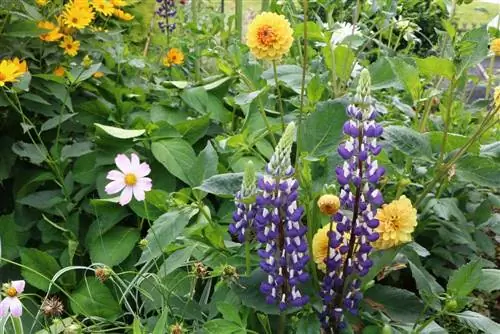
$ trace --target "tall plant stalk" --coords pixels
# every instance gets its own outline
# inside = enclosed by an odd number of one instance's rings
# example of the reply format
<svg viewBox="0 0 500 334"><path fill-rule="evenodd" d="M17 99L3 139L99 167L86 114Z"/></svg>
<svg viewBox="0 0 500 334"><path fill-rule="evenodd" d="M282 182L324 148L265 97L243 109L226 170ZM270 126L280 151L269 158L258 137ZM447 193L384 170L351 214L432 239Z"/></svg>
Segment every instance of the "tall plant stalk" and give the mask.
<svg viewBox="0 0 500 334"><path fill-rule="evenodd" d="M195 81L198 82L201 80L201 57L200 46L198 42L197 41L197 35L195 32L194 36L195 40L195 58L196 56L195 63ZM199 0L191 0L192 19L194 24L198 27L198 22L199 4Z"/></svg>
<svg viewBox="0 0 500 334"><path fill-rule="evenodd" d="M263 11L267 11L269 9L270 1L268 0L262 0L261 6L261 10Z"/></svg>
<svg viewBox="0 0 500 334"><path fill-rule="evenodd" d="M235 22L237 35L239 39L239 41L242 41L243 21L243 0L236 0L235 3Z"/></svg>
<svg viewBox="0 0 500 334"><path fill-rule="evenodd" d="M281 91L280 91L277 67L276 61L273 61L273 69L274 77L276 88L278 106L280 114L280 117L282 129L283 132L285 130L284 113L284 108L281 96Z"/></svg>

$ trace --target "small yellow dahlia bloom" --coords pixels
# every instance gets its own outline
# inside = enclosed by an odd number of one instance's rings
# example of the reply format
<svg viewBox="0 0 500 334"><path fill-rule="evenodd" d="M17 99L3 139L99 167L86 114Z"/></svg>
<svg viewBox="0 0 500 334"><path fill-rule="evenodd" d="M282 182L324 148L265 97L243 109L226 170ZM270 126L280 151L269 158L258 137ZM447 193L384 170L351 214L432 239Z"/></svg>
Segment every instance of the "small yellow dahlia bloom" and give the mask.
<svg viewBox="0 0 500 334"><path fill-rule="evenodd" d="M123 10L116 8L115 7L113 15L119 19L125 21L129 21L135 18L134 17L134 16L129 13L123 11Z"/></svg>
<svg viewBox="0 0 500 334"><path fill-rule="evenodd" d="M182 65L184 62L184 55L182 51L180 49L176 48L171 48L168 52L164 57L163 60L163 64L164 66L169 67L173 65Z"/></svg>
<svg viewBox="0 0 500 334"><path fill-rule="evenodd" d="M324 271L326 270L326 265L324 261L328 255L329 243L328 233L330 230L336 232L336 222L332 222L319 229L313 237L312 244L312 253L314 262L316 263L319 270ZM350 240L350 233L345 231L344 236L346 240ZM343 258L346 257L344 253Z"/></svg>
<svg viewBox="0 0 500 334"><path fill-rule="evenodd" d="M48 4L49 0L35 0L36 4L41 7L42 7Z"/></svg>
<svg viewBox="0 0 500 334"><path fill-rule="evenodd" d="M376 218L378 219L380 224L375 230L380 236L378 240L372 245L377 249L386 249L408 242L412 240L411 234L414 230L417 224L417 210L412 205L411 201L403 195L399 199L395 200L388 204L385 204L377 210Z"/></svg>
<svg viewBox="0 0 500 334"><path fill-rule="evenodd" d="M65 70L63 66L59 66L55 68L53 72L54 75L59 77L63 77L65 74Z"/></svg>
<svg viewBox="0 0 500 334"><path fill-rule="evenodd" d="M64 54L66 54L72 57L76 56L80 47L80 42L76 40L75 40L70 36L65 36L63 41L59 44L60 47L64 49Z"/></svg>
<svg viewBox="0 0 500 334"><path fill-rule="evenodd" d="M104 15L105 16L109 16L113 15L115 9L113 4L110 1L106 0L93 0L92 2L92 6L95 10L96 11Z"/></svg>
<svg viewBox="0 0 500 334"><path fill-rule="evenodd" d="M93 76L94 78L98 79L103 77L106 75L103 72L99 71L98 71L94 73Z"/></svg>
<svg viewBox="0 0 500 334"><path fill-rule="evenodd" d="M500 38L496 38L491 42L490 49L495 55L496 56L500 56Z"/></svg>
<svg viewBox="0 0 500 334"><path fill-rule="evenodd" d="M86 0L73 0L75 1L68 3L70 4L65 5L65 9L62 15L63 21L65 25L69 28L73 28L81 30L88 26L92 21L94 19L95 15L91 8Z"/></svg>
<svg viewBox="0 0 500 334"><path fill-rule="evenodd" d="M284 16L269 12L263 12L255 17L255 19L249 24L246 40L247 45L252 53L257 59L270 60L278 60L285 54L288 52L293 42L293 31L288 20Z"/></svg>
<svg viewBox="0 0 500 334"><path fill-rule="evenodd" d="M18 77L22 76L24 72L20 71L20 65L10 60L5 59L0 61L0 87L4 87L7 83L12 82L10 83L16 82Z"/></svg>
<svg viewBox="0 0 500 334"><path fill-rule="evenodd" d="M323 214L330 215L337 213L340 207L340 201L338 197L334 195L330 194L325 194L320 197L317 203L318 206L320 210Z"/></svg>

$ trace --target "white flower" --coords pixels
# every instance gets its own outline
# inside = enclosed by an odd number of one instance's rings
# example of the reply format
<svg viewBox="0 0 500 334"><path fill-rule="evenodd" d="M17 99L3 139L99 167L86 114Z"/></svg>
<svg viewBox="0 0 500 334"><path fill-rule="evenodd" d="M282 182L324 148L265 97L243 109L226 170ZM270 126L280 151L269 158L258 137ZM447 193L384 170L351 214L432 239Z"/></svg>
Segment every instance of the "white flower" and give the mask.
<svg viewBox="0 0 500 334"><path fill-rule="evenodd" d="M119 202L122 206L127 204L132 200L132 195L139 201L143 201L145 198L145 192L150 191L152 187L152 180L146 176L150 173L150 167L146 162L140 163L138 156L132 152L130 161L127 156L123 154L118 154L115 159L115 163L119 170L112 170L107 175L107 179L113 181L106 185L105 190L107 194L114 194L121 191Z"/></svg>
<svg viewBox="0 0 500 334"><path fill-rule="evenodd" d="M342 43L346 38L355 35L361 35L360 31L357 26L353 26L351 23L345 22L340 22L342 23L337 23L335 24L339 27L333 31L330 42L332 46L335 46Z"/></svg>
<svg viewBox="0 0 500 334"><path fill-rule="evenodd" d="M17 281L13 281L9 284L11 285L5 284L5 288L4 291L6 296L0 303L0 317L6 317L9 313L14 317L21 317L23 309L22 304L18 297L24 290L25 286L25 280L18 280Z"/></svg>

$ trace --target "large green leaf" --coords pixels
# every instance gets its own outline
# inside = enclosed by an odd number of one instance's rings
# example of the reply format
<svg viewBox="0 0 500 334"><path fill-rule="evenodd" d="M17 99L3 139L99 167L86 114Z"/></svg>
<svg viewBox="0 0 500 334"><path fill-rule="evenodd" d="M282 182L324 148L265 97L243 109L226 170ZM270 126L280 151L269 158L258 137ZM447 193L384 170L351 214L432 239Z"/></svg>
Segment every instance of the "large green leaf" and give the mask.
<svg viewBox="0 0 500 334"><path fill-rule="evenodd" d="M223 319L216 319L208 321L204 324L204 328L208 333L213 334L245 334L248 332L242 326L231 321Z"/></svg>
<svg viewBox="0 0 500 334"><path fill-rule="evenodd" d="M301 137L301 150L308 153L310 156L317 157L328 154L335 150L338 144L343 137L342 127L347 119L344 105L338 102L330 101L318 103L317 110L310 115L302 124Z"/></svg>
<svg viewBox="0 0 500 334"><path fill-rule="evenodd" d="M451 80L455 74L455 65L451 60L434 56L432 56L422 59L416 59L416 63L421 73L425 75L431 76L442 76L450 80Z"/></svg>
<svg viewBox="0 0 500 334"><path fill-rule="evenodd" d="M51 255L36 249L25 248L20 250L21 263L24 267L21 269L21 273L25 280L31 285L43 291L47 291L50 285L50 281L57 272L61 269L58 263Z"/></svg>
<svg viewBox="0 0 500 334"><path fill-rule="evenodd" d="M418 73L418 69L401 59L397 58L387 58L391 66L393 71L405 89L410 95L414 103L419 100L422 91L422 87L420 83L420 79Z"/></svg>
<svg viewBox="0 0 500 334"><path fill-rule="evenodd" d="M42 124L40 132L43 132L54 128L61 125L64 122L77 115L77 113L73 113L71 114L64 114L59 116L55 116L51 118Z"/></svg>
<svg viewBox="0 0 500 334"><path fill-rule="evenodd" d="M159 270L158 269L158 274L160 277L164 277L168 275L177 269L185 265L189 260L195 248L195 244L178 250L169 255L169 256L161 266Z"/></svg>
<svg viewBox="0 0 500 334"><path fill-rule="evenodd" d="M12 151L19 156L24 158L28 158L31 163L39 165L46 160L48 153L44 146L37 144L30 144L22 142L17 142L12 145Z"/></svg>
<svg viewBox="0 0 500 334"><path fill-rule="evenodd" d="M420 158L426 160L431 160L432 152L430 143L427 137L409 128L402 126L389 126L384 129L383 136L387 144L397 149L403 153L414 158Z"/></svg>
<svg viewBox="0 0 500 334"><path fill-rule="evenodd" d="M196 162L196 156L194 150L188 142L182 139L176 138L171 139L165 139L152 143L151 149L154 156L169 172L187 184L192 185L189 172Z"/></svg>
<svg viewBox="0 0 500 334"><path fill-rule="evenodd" d="M295 65L281 65L277 67L277 72L278 80L293 90L299 95L301 91L302 79L302 67ZM268 85L275 86L274 72L272 67L263 73L262 74L262 78L268 81ZM303 84L307 85L310 78L310 76L306 74L306 82Z"/></svg>
<svg viewBox="0 0 500 334"><path fill-rule="evenodd" d="M202 150L196 159L195 163L192 166L189 173L189 177L191 181L191 185L194 186L200 185L203 181L216 174L217 174L218 158L217 153L210 142L208 142L204 150Z"/></svg>
<svg viewBox="0 0 500 334"><path fill-rule="evenodd" d="M481 186L496 188L500 188L500 164L491 159L486 157L466 156L458 161L456 165L456 173L457 179L463 182L472 183Z"/></svg>
<svg viewBox="0 0 500 334"><path fill-rule="evenodd" d="M369 66L369 68L371 79L371 88L374 90L385 89L390 88L403 89L403 88L397 77L394 72L387 58L381 57L374 63Z"/></svg>
<svg viewBox="0 0 500 334"><path fill-rule="evenodd" d="M157 219L149 230L145 239L147 242L147 246L144 250L138 262L139 265L150 260L158 258L163 253L164 249L180 235L189 221L198 211L197 209L185 208L187 209L171 211L164 214Z"/></svg>
<svg viewBox="0 0 500 334"><path fill-rule="evenodd" d="M101 236L93 239L89 244L89 251L92 262L105 264L111 267L119 264L126 259L137 244L140 237L139 231L137 229L117 226Z"/></svg>
<svg viewBox="0 0 500 334"><path fill-rule="evenodd" d="M4 215L0 216L0 257L10 260L15 259L18 255L19 252L18 247L18 242L17 227L14 218L13 214L8 215ZM0 266L4 264L0 259Z"/></svg>
<svg viewBox="0 0 500 334"><path fill-rule="evenodd" d="M496 334L500 333L500 325L487 317L481 314L475 312L469 311L465 311L455 315L460 321L475 331L479 330L487 334Z"/></svg>
<svg viewBox="0 0 500 334"><path fill-rule="evenodd" d="M18 203L25 205L30 206L37 209L41 209L41 210L50 208L64 201L60 190L43 190L45 191L34 192L27 196L17 200Z"/></svg>
<svg viewBox="0 0 500 334"><path fill-rule="evenodd" d="M458 270L454 271L448 282L447 287L447 293L455 297L465 297L477 287L480 281L482 276L481 267L482 265L480 260L474 260L467 264L460 267Z"/></svg>
<svg viewBox="0 0 500 334"><path fill-rule="evenodd" d="M498 269L482 269L481 275L481 279L478 285L477 284L477 289L484 291L488 293L492 293L491 292L500 290L500 270Z"/></svg>
<svg viewBox="0 0 500 334"><path fill-rule="evenodd" d="M112 321L116 319L121 314L121 308L117 301L115 300L113 295L106 285L102 283L95 277L89 277L83 279L75 291L72 292L70 301L71 307L74 313L87 316L100 317Z"/></svg>
<svg viewBox="0 0 500 334"><path fill-rule="evenodd" d="M447 153L453 151L462 147L467 143L469 138L466 136L454 133L447 133L447 141L444 150ZM444 133L440 131L433 131L425 133L425 136L429 138L433 152L437 153L441 152L441 147L443 139ZM479 153L480 148L479 143L475 143L467 149L468 152Z"/></svg>
<svg viewBox="0 0 500 334"><path fill-rule="evenodd" d="M440 309L440 302L437 296L444 291L444 290L435 279L424 267L419 264L414 263L410 261L410 268L421 297L431 306L435 309Z"/></svg>
<svg viewBox="0 0 500 334"><path fill-rule="evenodd" d="M203 181L201 185L195 188L206 192L220 196L229 197L233 197L240 189L243 177L243 173L227 173L225 174L221 174L215 175Z"/></svg>

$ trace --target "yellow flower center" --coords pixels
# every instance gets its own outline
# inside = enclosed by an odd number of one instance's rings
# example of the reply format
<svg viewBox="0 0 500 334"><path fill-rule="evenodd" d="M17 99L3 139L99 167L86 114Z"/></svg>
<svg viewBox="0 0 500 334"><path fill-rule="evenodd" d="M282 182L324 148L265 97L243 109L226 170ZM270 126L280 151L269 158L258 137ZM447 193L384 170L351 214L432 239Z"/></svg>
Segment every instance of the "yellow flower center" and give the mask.
<svg viewBox="0 0 500 334"><path fill-rule="evenodd" d="M6 290L6 294L10 297L15 297L17 295L17 291L14 287L10 287Z"/></svg>
<svg viewBox="0 0 500 334"><path fill-rule="evenodd" d="M262 44L266 46L269 46L275 43L277 39L275 34L271 26L267 25L264 25L258 29L257 36L258 41Z"/></svg>
<svg viewBox="0 0 500 334"><path fill-rule="evenodd" d="M137 178L135 174L129 173L125 175L124 181L127 186L134 186L137 182Z"/></svg>
<svg viewBox="0 0 500 334"><path fill-rule="evenodd" d="M78 18L74 17L72 20L72 23L76 23L75 24L78 22Z"/></svg>
<svg viewBox="0 0 500 334"><path fill-rule="evenodd" d="M391 215L391 216L387 223L386 228L390 228L392 230L399 230L399 227L400 219L398 215Z"/></svg>
<svg viewBox="0 0 500 334"><path fill-rule="evenodd" d="M71 49L72 47L72 45L71 44L67 44L66 47L67 49Z"/></svg>

